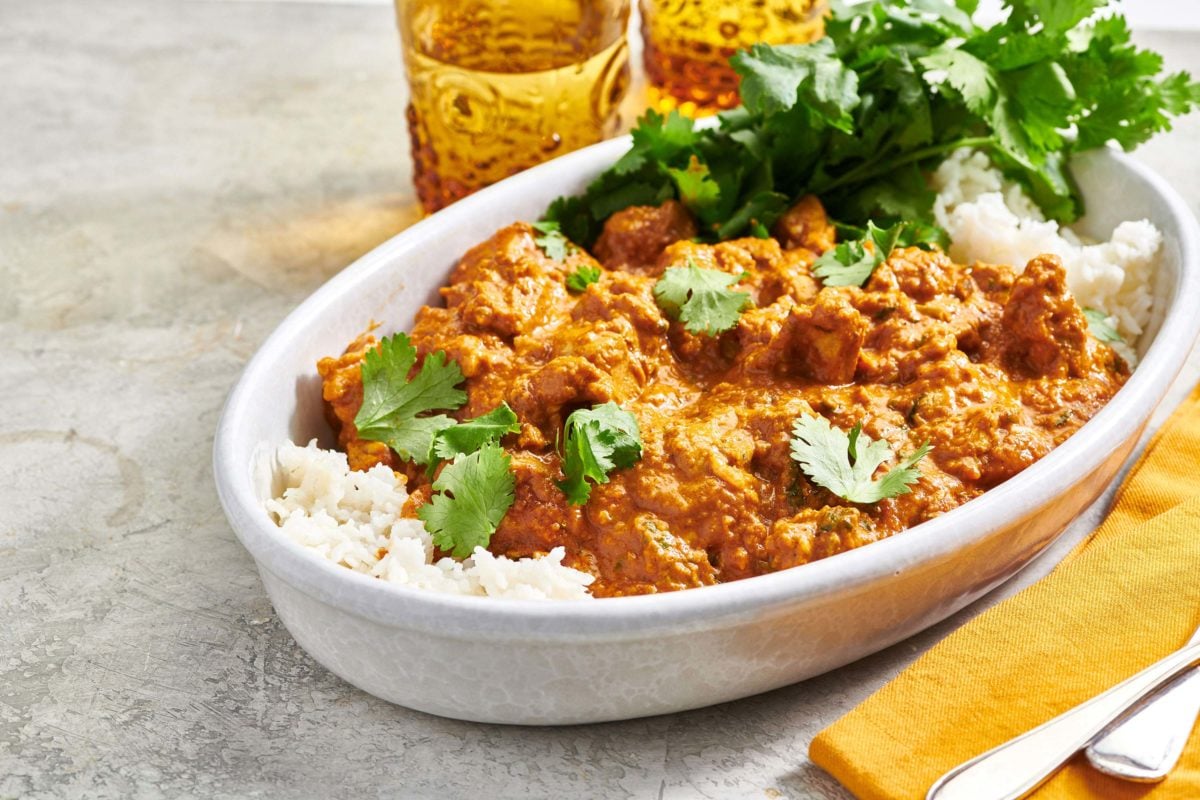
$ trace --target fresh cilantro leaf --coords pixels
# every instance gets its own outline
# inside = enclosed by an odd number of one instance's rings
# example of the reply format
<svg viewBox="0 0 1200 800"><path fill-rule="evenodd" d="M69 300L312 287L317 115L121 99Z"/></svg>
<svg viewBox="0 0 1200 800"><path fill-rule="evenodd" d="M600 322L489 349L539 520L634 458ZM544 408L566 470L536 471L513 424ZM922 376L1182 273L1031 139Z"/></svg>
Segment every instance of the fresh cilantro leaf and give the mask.
<svg viewBox="0 0 1200 800"><path fill-rule="evenodd" d="M935 224L913 223L905 226L896 243L896 247L919 247L928 250L936 247L945 250L949 248L949 237L946 231Z"/></svg>
<svg viewBox="0 0 1200 800"><path fill-rule="evenodd" d="M585 291L589 285L598 282L601 276L602 272L599 267L583 264L567 276L565 282L568 290L575 293L581 293Z"/></svg>
<svg viewBox="0 0 1200 800"><path fill-rule="evenodd" d="M717 270L697 267L689 261L688 266L667 268L652 290L657 303L669 314L684 323L686 330L692 333L714 336L737 325L742 310L751 305L749 293L729 290L729 286L738 282L741 276Z"/></svg>
<svg viewBox="0 0 1200 800"><path fill-rule="evenodd" d="M565 260L570 252L574 250L574 246L563 234L559 223L552 220L544 220L532 223L532 227L544 235L534 238L535 244L543 250L547 257L559 261Z"/></svg>
<svg viewBox="0 0 1200 800"><path fill-rule="evenodd" d="M926 86L917 68L905 50L895 54L889 53L887 58L882 61L880 68L887 82L895 86L896 111L894 116L887 123L896 146L905 149L919 147L932 141L934 134L932 115L933 103L928 95Z"/></svg>
<svg viewBox="0 0 1200 800"><path fill-rule="evenodd" d="M515 477L510 468L510 458L497 443L486 443L473 453L457 455L453 461L444 466L432 486L435 492L430 501L417 510L417 515L431 535L435 545L459 559L469 556L476 547L485 547L514 501Z"/></svg>
<svg viewBox="0 0 1200 800"><path fill-rule="evenodd" d="M768 228L786 210L788 203L787 196L774 192L760 192L753 195L722 224L717 229L718 239L726 239L740 234L748 228L753 228L756 224Z"/></svg>
<svg viewBox="0 0 1200 800"><path fill-rule="evenodd" d="M1110 0L1007 0L1007 5L1012 9L1009 24L1021 24L1032 27L1040 22L1044 35L1050 36L1070 30L1097 11L1109 5Z"/></svg>
<svg viewBox="0 0 1200 800"><path fill-rule="evenodd" d="M888 471L879 479L877 491L880 499L894 497L911 492L910 485L918 481L922 475L917 465L933 448L926 440L915 451L901 461L899 465Z"/></svg>
<svg viewBox="0 0 1200 800"><path fill-rule="evenodd" d="M1032 64L1057 59L1063 50L1063 36L1049 35L1014 36L1011 29L1006 26L997 26L973 36L963 45L964 49L986 60L994 69L1001 72L1018 69Z"/></svg>
<svg viewBox="0 0 1200 800"><path fill-rule="evenodd" d="M1122 16L1102 17L1095 22L1072 31L1073 54L1060 60L1077 92L1079 110L1074 119L1077 129L1076 151L1101 146L1114 140L1128 151L1156 133L1170 128L1170 116L1186 113L1200 101L1200 86L1184 73L1172 75L1160 81L1155 78L1162 68L1162 58L1155 53L1138 50L1130 41L1130 31Z"/></svg>
<svg viewBox="0 0 1200 800"><path fill-rule="evenodd" d="M549 205L544 215L544 220L557 222L565 236L570 240L589 248L599 234L602 222L592 216L592 201L583 196L560 196ZM603 173L601 177L617 175L610 170Z"/></svg>
<svg viewBox="0 0 1200 800"><path fill-rule="evenodd" d="M456 425L456 421L451 416L439 415L412 418L389 432L386 439L380 439L403 458L410 460L417 464L425 464L431 472L437 466L432 454L435 440L440 433Z"/></svg>
<svg viewBox="0 0 1200 800"><path fill-rule="evenodd" d="M953 26L954 32L961 35L966 35L974 30L972 17L978 5L978 0L947 2L943 0L911 0L914 8L938 18L942 23Z"/></svg>
<svg viewBox="0 0 1200 800"><path fill-rule="evenodd" d="M877 257L880 259L880 263L888 258L897 245L903 231L907 227L907 223L899 222L885 229L877 227L872 221L867 221L868 234L875 248Z"/></svg>
<svg viewBox="0 0 1200 800"><path fill-rule="evenodd" d="M1191 81L1189 73L1179 72L1169 75L1156 86L1158 98L1162 103L1162 110L1165 115L1180 115L1188 113L1193 107L1200 104L1200 82ZM1170 126L1169 120L1164 123L1167 130Z"/></svg>
<svg viewBox="0 0 1200 800"><path fill-rule="evenodd" d="M692 120L674 110L664 117L651 108L638 120L638 124L630 134L634 145L614 166L614 170L621 174L627 174L643 167L646 163L659 162L672 162L681 153L688 153L696 144L700 135L695 131Z"/></svg>
<svg viewBox="0 0 1200 800"><path fill-rule="evenodd" d="M982 116L987 114L995 101L996 91L996 79L989 65L969 52L949 45L942 45L919 59L919 63L927 69L938 74L936 78L927 74L925 79L935 85L948 84L960 94L966 106L973 112Z"/></svg>
<svg viewBox="0 0 1200 800"><path fill-rule="evenodd" d="M460 455L475 452L485 444L498 441L506 434L520 432L520 426L517 417L507 403L503 403L488 413L472 419L443 429L437 433L433 440L433 453L438 458L448 460Z"/></svg>
<svg viewBox="0 0 1200 800"><path fill-rule="evenodd" d="M863 240L840 243L817 259L813 265L813 274L827 286L862 286L880 262L875 252L866 249L863 245Z"/></svg>
<svg viewBox="0 0 1200 800"><path fill-rule="evenodd" d="M897 244L906 225L903 221L885 229L877 227L873 221L868 221L866 236L862 239L840 243L813 262L813 274L820 279L825 286L863 286L876 268L888 258ZM865 245L868 241L873 245L869 250Z"/></svg>
<svg viewBox="0 0 1200 800"><path fill-rule="evenodd" d="M936 193L930 188L925 176L914 163L896 169L890 174L864 186L856 192L846 194L843 204L844 212L850 213L855 219L868 220L872 218L879 219L920 220L928 216L928 210L932 208Z"/></svg>
<svg viewBox="0 0 1200 800"><path fill-rule="evenodd" d="M1025 132L1034 146L1046 150L1055 150L1063 144L1062 132L1068 128L1077 99L1074 88L1062 66L1054 61L1041 61L1003 77L1007 93L1018 107ZM1040 88L1036 93L1022 91L1023 86L1036 85Z"/></svg>
<svg viewBox="0 0 1200 800"><path fill-rule="evenodd" d="M434 435L440 430L455 423L445 415L418 416L434 410L455 410L466 401L466 393L457 387L465 378L455 361L447 362L444 352L439 351L426 356L417 374L410 379L409 375L415 363L416 351L406 333L398 333L382 340L377 348L367 352L360 367L363 387L363 402L355 418L359 438L385 443L402 458L420 464L427 463Z"/></svg>
<svg viewBox="0 0 1200 800"><path fill-rule="evenodd" d="M720 201L720 187L711 177L710 169L693 154L686 169L666 168L674 181L680 201L691 211L699 217L704 218Z"/></svg>
<svg viewBox="0 0 1200 800"><path fill-rule="evenodd" d="M825 418L818 416L801 416L794 422L791 455L811 481L842 498L855 503L871 503L911 492L910 485L921 477L916 464L932 450L927 442L878 479L873 478L876 469L894 455L886 441L874 441L863 434L861 423L855 425L848 434L832 426Z"/></svg>
<svg viewBox="0 0 1200 800"><path fill-rule="evenodd" d="M1094 308L1084 308L1083 312L1088 324L1089 333L1098 340L1107 343L1124 342L1113 322L1113 318L1102 311Z"/></svg>
<svg viewBox="0 0 1200 800"><path fill-rule="evenodd" d="M602 188L601 192L592 202L590 211L594 220L604 220L617 211L636 205L658 205L675 196L675 190L671 177L656 165L650 164L640 175L636 173L625 181L613 181L610 185L603 174L598 181Z"/></svg>
<svg viewBox="0 0 1200 800"><path fill-rule="evenodd" d="M858 74L835 56L835 45L831 40L823 39L809 45L753 45L749 50L737 53L730 60L730 64L741 77L740 91L744 105L752 113L768 115L790 109L799 101L821 115L824 121L834 128L851 134L854 122L851 112L859 105Z"/></svg>
<svg viewBox="0 0 1200 800"><path fill-rule="evenodd" d="M642 447L638 425L632 414L610 402L587 409L580 409L571 413L565 422L562 455L565 480L557 484L571 504L582 505L589 499L591 487L588 481L595 484L608 483L608 475L613 469L630 467L641 458Z"/></svg>

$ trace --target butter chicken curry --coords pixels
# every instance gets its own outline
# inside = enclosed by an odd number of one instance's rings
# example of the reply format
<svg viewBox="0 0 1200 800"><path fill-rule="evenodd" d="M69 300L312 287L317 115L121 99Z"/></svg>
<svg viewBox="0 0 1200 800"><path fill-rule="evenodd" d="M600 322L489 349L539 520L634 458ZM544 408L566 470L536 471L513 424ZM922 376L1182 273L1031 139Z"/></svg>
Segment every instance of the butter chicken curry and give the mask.
<svg viewBox="0 0 1200 800"><path fill-rule="evenodd" d="M446 307L424 307L410 335L419 359L441 350L461 368L467 400L452 416L461 422L508 403L520 426L501 440L515 480L515 499L487 544L490 551L517 559L564 546L567 564L595 575L594 596L612 596L669 591L730 581L797 566L881 539L950 510L1015 475L1070 436L1113 396L1128 376L1128 367L1108 346L1089 336L1086 319L1066 288L1063 268L1055 256L1036 257L1022 270L990 264L957 265L940 252L899 247L859 286L823 286L811 267L834 243L834 231L817 199L807 196L780 219L771 238L745 238L712 245L696 243L696 224L679 203L629 208L610 217L591 254L571 246L552 259L531 225L514 223L466 253L442 292ZM931 444L907 492L870 503L852 503L811 480L791 453L795 420L819 416L844 432L856 427L901 455ZM562 489L564 423L571 412L613 402L636 419L642 446L640 459L592 487L587 502L573 506ZM406 475L411 494L407 511L415 515L433 491L427 469L402 459L384 443L359 439L354 419L363 401L361 361L378 342L369 332L319 365L329 417L355 470L382 463ZM667 268L687 266L728 273L731 287L750 296L735 326L717 335L691 332L661 306L653 290ZM581 269L599 279L570 290L567 278Z"/></svg>

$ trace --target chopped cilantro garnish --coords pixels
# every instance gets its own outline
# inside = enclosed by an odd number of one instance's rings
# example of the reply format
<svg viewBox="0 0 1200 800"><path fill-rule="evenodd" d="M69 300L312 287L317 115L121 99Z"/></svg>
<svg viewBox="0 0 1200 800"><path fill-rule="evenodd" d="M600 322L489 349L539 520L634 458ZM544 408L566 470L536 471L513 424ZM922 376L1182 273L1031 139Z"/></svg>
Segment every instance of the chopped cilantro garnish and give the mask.
<svg viewBox="0 0 1200 800"><path fill-rule="evenodd" d="M586 503L590 495L591 487L587 481L597 484L608 483L608 473L614 469L628 467L640 460L642 452L639 427L633 415L610 402L587 409L576 410L569 415L564 426L563 449L563 471L566 479L558 484L571 504L580 505Z"/></svg>
<svg viewBox="0 0 1200 800"><path fill-rule="evenodd" d="M813 274L819 278L825 286L863 286L879 264L885 261L897 244L905 224L900 222L886 229L878 228L873 221L868 221L866 236L861 239L840 243L817 259L813 265ZM872 242L873 250L865 247L866 241Z"/></svg>
<svg viewBox="0 0 1200 800"><path fill-rule="evenodd" d="M432 486L435 492L430 501L417 510L417 515L431 535L435 545L460 559L469 556L476 547L485 547L514 501L515 477L510 469L510 458L497 443L489 442L470 454L460 454L444 467Z"/></svg>
<svg viewBox="0 0 1200 800"><path fill-rule="evenodd" d="M583 264L566 277L566 286L570 292L581 293L586 291L588 285L598 282L602 273L601 268Z"/></svg>
<svg viewBox="0 0 1200 800"><path fill-rule="evenodd" d="M1113 318L1102 311L1092 308L1084 308L1083 312L1088 324L1089 333L1098 340L1107 343L1124 342L1113 322Z"/></svg>
<svg viewBox="0 0 1200 800"><path fill-rule="evenodd" d="M532 223L532 227L543 235L534 238L535 244L542 249L546 256L557 261L563 261L575 247L562 233L558 222L547 220Z"/></svg>
<svg viewBox="0 0 1200 800"><path fill-rule="evenodd" d="M647 111L641 122L631 133L634 146L613 167L613 172L622 175L633 175L647 165L670 160L681 153L687 152L698 143L700 136L694 129L692 120L673 110L665 117L652 109Z"/></svg>
<svg viewBox="0 0 1200 800"><path fill-rule="evenodd" d="M367 351L361 365L363 402L355 418L359 438L385 443L402 458L424 465L428 461L434 435L455 422L443 414L420 416L434 410L456 410L466 401L466 393L455 387L465 379L456 362L447 362L444 352L439 351L426 356L418 373L410 379L409 374L416 360L416 351L406 333L398 333L382 340L378 348Z"/></svg>
<svg viewBox="0 0 1200 800"><path fill-rule="evenodd" d="M871 0L859 3L834 3L825 23L826 36L812 44L756 45L733 56L744 106L721 114L719 127L699 128L681 115L646 112L632 132L632 148L611 168L597 177L582 196L557 200L546 212L576 244L591 246L609 215L626 207L679 199L700 222L700 235L710 242L768 230L792 200L806 194L818 195L833 218L860 227L871 219L885 226L902 219L924 232L923 242L945 237L934 229L934 198L924 176L960 146L982 149L1009 178L1018 181L1048 217L1070 223L1083 211L1082 200L1065 167L1073 154L1115 142L1128 151L1171 125L1171 118L1191 111L1200 101L1200 86L1186 73L1164 74L1161 56L1133 45L1125 20L1104 0L1008 0L1006 18L989 28L972 21L978 0Z"/></svg>
<svg viewBox="0 0 1200 800"><path fill-rule="evenodd" d="M684 169L667 168L682 202L690 209L698 210L712 207L720 201L720 185L712 178L709 168L693 155Z"/></svg>
<svg viewBox="0 0 1200 800"><path fill-rule="evenodd" d="M811 480L842 498L855 503L869 503L911 492L910 485L921 477L916 464L932 450L928 443L924 444L877 480L872 478L876 469L893 455L886 441L873 441L861 432L861 423L855 425L848 434L832 426L823 416L801 416L794 424L791 449L792 457Z"/></svg>
<svg viewBox="0 0 1200 800"><path fill-rule="evenodd" d="M742 276L712 269L700 268L689 262L684 268L669 267L653 287L653 294L659 305L670 315L683 322L688 332L713 336L736 326L742 311L751 304L749 293L733 291L727 287L738 282Z"/></svg>
<svg viewBox="0 0 1200 800"><path fill-rule="evenodd" d="M475 452L485 444L498 441L506 434L520 432L520 427L516 415L506 402L486 414L446 428L438 432L433 440L433 455L441 459L451 459L459 455Z"/></svg>

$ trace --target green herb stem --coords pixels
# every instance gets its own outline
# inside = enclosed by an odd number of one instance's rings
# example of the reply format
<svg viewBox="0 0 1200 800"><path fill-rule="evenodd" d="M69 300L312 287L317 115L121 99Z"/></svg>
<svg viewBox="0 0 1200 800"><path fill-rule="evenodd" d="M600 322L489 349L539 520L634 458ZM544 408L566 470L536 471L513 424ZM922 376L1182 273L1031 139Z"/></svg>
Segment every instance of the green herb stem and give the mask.
<svg viewBox="0 0 1200 800"><path fill-rule="evenodd" d="M933 216L935 197L921 172L958 147L985 148L1008 179L1019 183L1048 218L1068 224L1080 216L1083 200L1063 168L1074 154L1115 142L1128 151L1172 125L1170 120L1200 106L1200 84L1184 72L1165 74L1161 56L1135 46L1126 21L1104 0L1010 0L1008 18L987 28L971 20L978 0L871 0L836 5L825 21L826 36L808 45L755 45L730 57L744 106L723 116L721 129L697 128L682 115L647 113L633 130L631 151L589 185L584 196L558 200L547 213L576 244L586 248L594 242L608 216L623 208L677 198L698 221L702 241L715 241L768 231L786 211L790 199L815 193L832 218L861 229L868 223L909 222L905 236L944 242Z"/></svg>
<svg viewBox="0 0 1200 800"><path fill-rule="evenodd" d="M887 174L902 166L956 150L965 147L989 147L995 144L994 137L965 137L954 141L934 145L906 153L881 165L877 162L867 162L849 171L830 183L820 186L811 186L811 191L817 194L828 192L849 184L869 181Z"/></svg>

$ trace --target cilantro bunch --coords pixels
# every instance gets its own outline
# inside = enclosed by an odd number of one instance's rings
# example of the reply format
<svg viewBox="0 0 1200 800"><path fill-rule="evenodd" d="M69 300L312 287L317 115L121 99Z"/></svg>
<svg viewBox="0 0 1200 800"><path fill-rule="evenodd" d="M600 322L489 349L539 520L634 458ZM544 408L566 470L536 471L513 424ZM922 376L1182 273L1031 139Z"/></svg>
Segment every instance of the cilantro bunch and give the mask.
<svg viewBox="0 0 1200 800"><path fill-rule="evenodd" d="M1070 223L1084 208L1065 166L1072 154L1114 142L1128 150L1170 127L1170 117L1190 111L1200 100L1200 86L1184 72L1161 77L1162 57L1134 46L1123 16L1107 13L1108 0L1007 0L1007 19L987 29L971 20L979 0L875 0L849 7L835 1L824 39L808 45L755 46L730 59L740 77L744 106L721 115L719 128L699 128L682 116L647 113L632 133L633 148L580 196L555 200L546 213L570 240L589 247L609 215L628 206L679 199L701 222L701 237L712 241L747 235L763 236L788 205L804 193L818 194L835 220L861 230L872 219L881 227L908 221L902 244L945 240L932 221L933 194L924 175L960 146L983 149L1009 178L1019 181L1048 217Z"/></svg>

